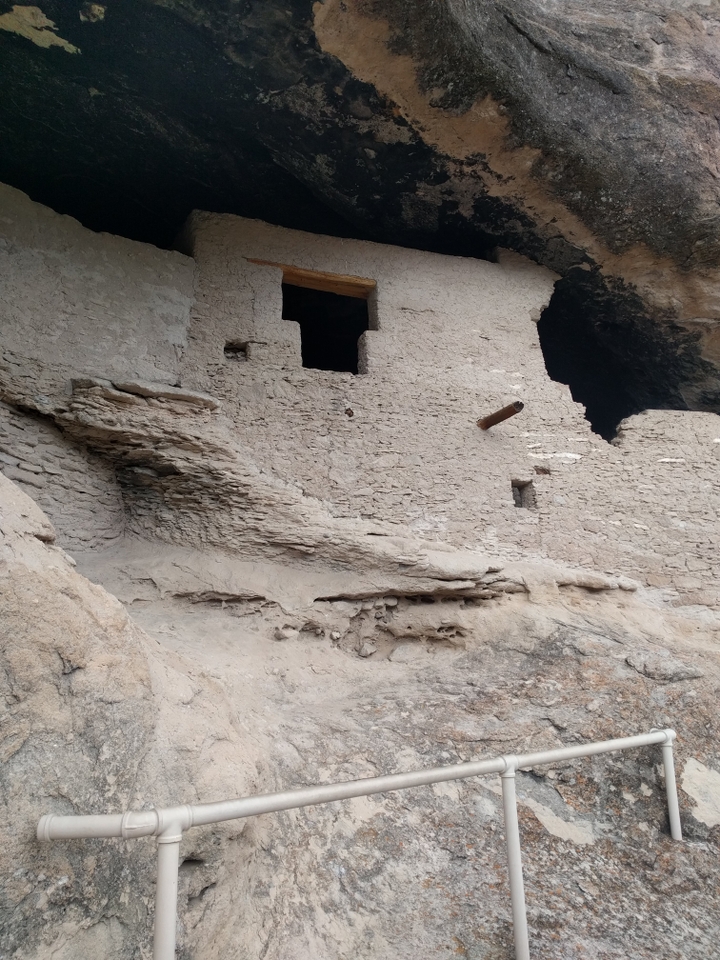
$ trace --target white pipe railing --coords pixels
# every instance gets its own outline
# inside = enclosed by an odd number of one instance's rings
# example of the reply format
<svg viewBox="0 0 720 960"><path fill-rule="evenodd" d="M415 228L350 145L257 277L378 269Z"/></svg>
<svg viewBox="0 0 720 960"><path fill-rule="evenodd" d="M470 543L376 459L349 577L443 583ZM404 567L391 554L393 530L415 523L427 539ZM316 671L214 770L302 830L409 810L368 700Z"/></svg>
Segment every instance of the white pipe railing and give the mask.
<svg viewBox="0 0 720 960"><path fill-rule="evenodd" d="M116 815L82 816L44 815L39 822L36 835L40 841L94 838L158 836L158 860L153 960L174 960L176 943L177 897L180 842L184 831L191 827L431 784L498 773L501 778L516 960L529 960L530 956L515 788L515 775L518 770L580 758L654 745L662 747L670 831L674 841L682 839L673 757L674 730L664 729L642 735L516 756L511 755L484 761L475 761L423 770L262 795L215 803L128 812Z"/></svg>

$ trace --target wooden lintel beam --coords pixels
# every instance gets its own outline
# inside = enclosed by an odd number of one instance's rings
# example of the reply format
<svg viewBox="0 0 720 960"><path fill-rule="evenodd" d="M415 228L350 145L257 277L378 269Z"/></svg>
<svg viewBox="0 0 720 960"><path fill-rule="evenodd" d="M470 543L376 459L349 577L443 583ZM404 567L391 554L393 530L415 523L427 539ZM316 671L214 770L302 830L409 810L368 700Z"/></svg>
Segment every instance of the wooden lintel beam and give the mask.
<svg viewBox="0 0 720 960"><path fill-rule="evenodd" d="M251 264L277 267L283 271L283 282L291 285L329 292L344 296L367 299L376 287L376 281L371 279L348 275L341 275L309 270L290 265L260 259L246 258Z"/></svg>

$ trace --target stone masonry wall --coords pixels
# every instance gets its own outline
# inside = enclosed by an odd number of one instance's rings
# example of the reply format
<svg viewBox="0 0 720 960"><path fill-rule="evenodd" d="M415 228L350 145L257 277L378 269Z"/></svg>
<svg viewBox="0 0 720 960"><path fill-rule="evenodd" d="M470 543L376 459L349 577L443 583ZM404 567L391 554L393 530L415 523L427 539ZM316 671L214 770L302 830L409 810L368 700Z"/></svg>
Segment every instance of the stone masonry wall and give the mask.
<svg viewBox="0 0 720 960"><path fill-rule="evenodd" d="M297 484L306 494L327 501L337 516L360 516L412 526L417 532L467 542L481 536L491 539L499 514L516 521L510 479L530 473L518 446L508 441L524 428L520 417L492 434L480 434L475 419L515 398L554 405L568 417L584 423L567 390L547 378L533 322L552 293L553 275L517 257L503 265L307 235L240 219L195 215L193 250L198 264L198 296L183 369L184 382L221 398L250 454L283 479ZM367 374L355 375L302 368L299 325L282 320L281 270L249 264L243 257L257 257L328 272L356 274L377 279L376 327L363 335ZM236 339L248 342L248 362L224 359L223 344ZM507 343L514 344L515 358L508 358Z"/></svg>
<svg viewBox="0 0 720 960"><path fill-rule="evenodd" d="M156 536L155 518L135 516L116 479L111 456L93 453L93 428L86 428L73 443L60 430L72 378L140 379L202 391L223 401L213 418L215 435L246 459L249 472L318 500L337 518L372 520L390 533L409 527L416 535L476 549L505 560L551 560L637 579L680 603L717 604L720 424L715 414L652 410L625 422L614 445L595 435L566 387L547 377L535 323L552 292L553 274L511 254L491 263L300 233L234 217L197 213L189 221L185 243L196 259L93 233L3 187L0 193L2 341L0 435L1 468L35 497L54 521L65 544L95 545L118 537L124 529ZM375 279L378 288L370 303L372 328L360 340L363 373L356 375L303 368L299 325L282 319L281 269L249 263L250 258ZM515 399L525 402L523 414L485 433L476 426L477 418ZM226 358L223 347L230 341L246 343L246 359ZM521 507L515 505L512 482L534 485Z"/></svg>
<svg viewBox="0 0 720 960"><path fill-rule="evenodd" d="M636 578L650 586L675 590L680 601L716 604L720 598L715 582L719 495L715 481L720 453L720 420L712 414L654 410L628 420L612 446L593 433L567 388L547 377L535 324L552 291L553 275L517 257L504 254L496 264L300 233L230 216L194 214L187 236L197 263L197 297L183 370L184 383L222 398L237 440L260 467L329 504L335 515L409 524L416 532L517 559L545 557ZM248 263L250 257L314 270L363 276L378 281L371 330L362 337L367 373L355 375L302 368L299 325L282 320L281 269ZM522 415L485 433L476 428L476 418L518 398L527 404ZM536 509L515 507L511 481L533 482ZM246 362L224 358L223 346L234 339L248 343Z"/></svg>
<svg viewBox="0 0 720 960"><path fill-rule="evenodd" d="M59 540L65 546L71 548L91 548L117 539L125 530L125 515L120 489L113 470L103 459L68 441L56 427L37 417L32 417L0 402L0 470L38 503L53 519Z"/></svg>
<svg viewBox="0 0 720 960"><path fill-rule="evenodd" d="M65 394L71 376L139 377L169 384L175 383L185 343L189 310L192 300L192 261L180 254L85 229L76 221L34 203L19 191L0 184L0 322L2 357L0 373L27 381L30 396Z"/></svg>
<svg viewBox="0 0 720 960"><path fill-rule="evenodd" d="M133 377L164 383L177 382L193 294L193 262L180 254L89 231L70 217L62 216L32 201L19 191L0 184L0 398L8 402L0 404L0 469L41 505L55 523L60 542L67 547L92 546L117 538L124 530L125 518L121 493L112 466L79 445L69 442L52 422L50 411L60 409L71 393L71 379L92 376L110 379ZM29 406L36 414L23 413Z"/></svg>

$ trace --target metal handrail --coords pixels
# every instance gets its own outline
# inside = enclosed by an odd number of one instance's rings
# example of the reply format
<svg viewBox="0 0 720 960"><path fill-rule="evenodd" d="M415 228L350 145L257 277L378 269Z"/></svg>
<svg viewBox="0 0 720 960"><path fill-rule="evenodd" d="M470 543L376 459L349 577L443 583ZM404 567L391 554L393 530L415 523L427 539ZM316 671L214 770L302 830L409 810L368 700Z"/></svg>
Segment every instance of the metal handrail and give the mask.
<svg viewBox="0 0 720 960"><path fill-rule="evenodd" d="M516 960L530 960L529 946L515 786L516 770L652 745L660 745L662 749L671 837L675 840L682 840L673 755L674 730L664 729L636 736L515 756L509 755L485 761L476 761L411 772L317 786L214 803L135 811L115 815L73 816L44 815L38 823L37 838L41 841L93 838L158 836L158 855L153 960L175 960L177 897L180 841L185 830L191 827L431 784L498 773L501 779Z"/></svg>

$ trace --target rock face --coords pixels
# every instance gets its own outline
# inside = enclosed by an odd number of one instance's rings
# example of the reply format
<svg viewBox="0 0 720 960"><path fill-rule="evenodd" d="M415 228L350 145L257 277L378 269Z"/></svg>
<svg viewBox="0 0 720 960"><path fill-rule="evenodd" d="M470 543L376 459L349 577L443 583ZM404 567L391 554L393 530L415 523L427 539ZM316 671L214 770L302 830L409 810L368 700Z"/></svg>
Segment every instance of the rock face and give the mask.
<svg viewBox="0 0 720 960"><path fill-rule="evenodd" d="M0 524L2 531L0 570L0 631L2 651L2 825L2 896L0 938L2 955L16 957L138 956L138 945L147 939L154 883L153 854L144 844L100 843L38 846L32 823L47 807L65 813L167 802L179 794L231 793L248 789L255 776L252 747L240 750L235 713L216 683L160 647L136 626L116 599L75 572L74 562L54 543L54 530L37 506L7 479L0 477ZM210 838L198 836L185 855L199 862L210 856L213 846L236 847L241 827ZM193 882L202 874L208 884L214 883L213 868L195 866Z"/></svg>
<svg viewBox="0 0 720 960"><path fill-rule="evenodd" d="M531 935L534 948L564 958L658 957L687 960L709 955L718 932L717 843L719 802L714 701L720 670L705 626L625 597L622 603L575 587L543 605L517 596L478 603L438 598L434 603L336 601L308 606L279 587L301 572L265 570L265 600L188 590L193 560L156 547L145 555L134 544L80 561L130 602L129 610L74 571L43 514L8 481L0 478L3 543L0 603L4 684L1 949L10 958L148 957L154 854L150 842L69 842L37 846L33 825L43 812L117 811L154 804L203 801L319 781L335 780L621 735L675 722L679 731L678 766L686 843L676 845L665 833L664 791L655 750L579 762L520 775L518 786ZM486 779L188 832L181 848L179 957L328 957L344 952L369 959L449 950L476 957L506 957L512 944L497 780ZM195 561L205 581L221 586L205 555Z"/></svg>
<svg viewBox="0 0 720 960"><path fill-rule="evenodd" d="M539 768L517 778L531 939L537 953L569 960L703 960L714 951L720 925L717 861L720 832L720 756L718 750L717 420L708 413L650 411L624 421L615 445L597 439L566 389L547 378L534 324L553 283L549 271L507 254L494 264L310 235L212 214L194 215L182 241L194 258L88 232L4 188L2 297L4 349L0 370L0 720L0 954L18 960L150 957L155 852L151 841L37 843L34 826L44 813L103 813L213 800L675 727L684 843L669 839L657 749ZM182 843L179 899L178 958L413 960L419 951L494 960L511 956L512 939L498 780L490 778L188 831ZM373 287L355 374L303 366L303 325L283 316L282 265L322 282L355 276ZM483 434L475 417L522 393L523 415Z"/></svg>
<svg viewBox="0 0 720 960"><path fill-rule="evenodd" d="M0 115L0 178L95 228L169 244L192 207L227 211L291 226L487 257L500 245L527 254L564 277L546 319L547 339L573 328L601 371L594 392L622 389L614 423L599 423L610 434L620 418L650 406L718 410L720 287L718 272L718 16L715 2L662 0L635 4L631 15L618 4L504 2L328 0L211 5L130 0L119 7L94 4L71 8L57 0L45 0L42 9L18 4L0 15L1 73L6 96ZM593 397L586 374L558 370L582 403ZM58 126L56 110L73 121Z"/></svg>

